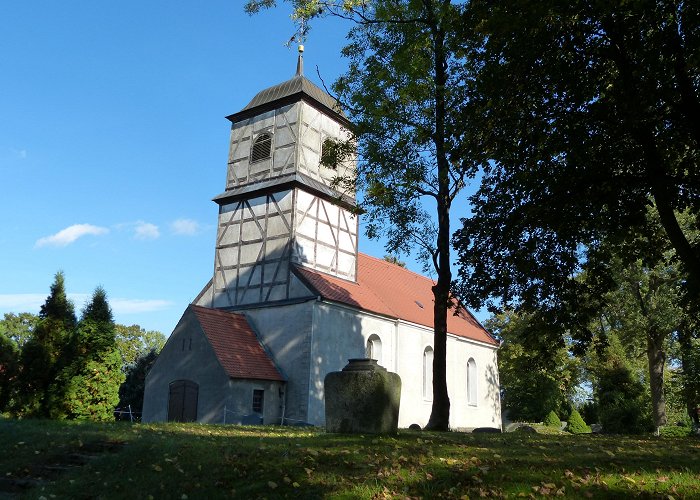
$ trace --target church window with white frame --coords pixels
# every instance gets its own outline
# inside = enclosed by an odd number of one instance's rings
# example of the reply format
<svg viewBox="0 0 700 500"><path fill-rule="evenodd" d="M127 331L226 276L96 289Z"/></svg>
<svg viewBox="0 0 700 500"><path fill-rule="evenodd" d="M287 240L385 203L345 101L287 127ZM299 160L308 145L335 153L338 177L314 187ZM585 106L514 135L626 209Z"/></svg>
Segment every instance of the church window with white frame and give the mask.
<svg viewBox="0 0 700 500"><path fill-rule="evenodd" d="M271 134L267 133L262 133L257 136L253 142L251 154L251 158L250 162L253 163L264 160L270 158L271 154L271 150L272 140Z"/></svg>
<svg viewBox="0 0 700 500"><path fill-rule="evenodd" d="M466 380L467 398L467 402L469 406L477 406L477 368L475 360L472 358L470 358L467 363L467 375Z"/></svg>
<svg viewBox="0 0 700 500"><path fill-rule="evenodd" d="M433 347L427 346L423 353L423 396L425 400L432 400L433 396L432 385L433 387Z"/></svg>
<svg viewBox="0 0 700 500"><path fill-rule="evenodd" d="M381 338L377 334L373 334L368 337L366 348L366 354L365 352L367 358L377 360L378 364L382 365L382 345Z"/></svg>

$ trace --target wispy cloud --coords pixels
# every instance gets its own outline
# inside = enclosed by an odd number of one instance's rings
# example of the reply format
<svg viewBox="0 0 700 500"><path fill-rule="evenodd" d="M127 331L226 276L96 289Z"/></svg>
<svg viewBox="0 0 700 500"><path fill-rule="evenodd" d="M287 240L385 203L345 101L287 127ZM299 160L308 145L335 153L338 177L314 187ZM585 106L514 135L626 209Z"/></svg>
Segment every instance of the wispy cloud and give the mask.
<svg viewBox="0 0 700 500"><path fill-rule="evenodd" d="M110 231L106 228L89 224L74 224L52 235L40 238L35 244L36 248L47 246L65 247L80 238L87 235L94 235L96 236L105 234Z"/></svg>
<svg viewBox="0 0 700 500"><path fill-rule="evenodd" d="M0 312L13 312L18 313L23 312L38 313L41 307L44 303L49 293L48 290L45 294L37 293L13 294L0 294ZM172 305L171 301L159 299L138 299L118 298L110 299L108 296L108 301L115 315L145 313L158 311L166 309ZM92 295L76 293L77 294L68 294L68 298L73 302L79 312L90 299Z"/></svg>
<svg viewBox="0 0 700 500"><path fill-rule="evenodd" d="M37 312L42 304L43 304L48 294L28 294L0 294L0 310L18 312Z"/></svg>
<svg viewBox="0 0 700 500"><path fill-rule="evenodd" d="M113 299L109 299L110 306L115 314L127 314L144 313L158 311L169 308L172 304L170 301L157 299L136 299L117 298Z"/></svg>
<svg viewBox="0 0 700 500"><path fill-rule="evenodd" d="M194 220L185 218L181 218L174 221L170 224L171 231L176 235L185 236L191 236L195 235L199 232L201 228L198 222Z"/></svg>
<svg viewBox="0 0 700 500"><path fill-rule="evenodd" d="M142 240L149 240L156 239L160 237L160 232L158 226L154 224L143 221L139 221L135 223L134 228L135 233L134 238Z"/></svg>
<svg viewBox="0 0 700 500"><path fill-rule="evenodd" d="M14 150L15 154L18 159L26 159L28 155L28 153L26 149L22 149L18 150Z"/></svg>

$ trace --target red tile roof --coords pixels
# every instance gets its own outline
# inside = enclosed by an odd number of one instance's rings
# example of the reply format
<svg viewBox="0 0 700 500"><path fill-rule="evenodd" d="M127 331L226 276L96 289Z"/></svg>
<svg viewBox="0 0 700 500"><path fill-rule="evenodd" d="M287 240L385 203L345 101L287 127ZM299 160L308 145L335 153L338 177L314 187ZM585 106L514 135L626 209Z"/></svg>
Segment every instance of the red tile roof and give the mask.
<svg viewBox="0 0 700 500"><path fill-rule="evenodd" d="M304 279L325 299L349 305L364 310L433 328L433 280L386 261L358 253L357 282L352 282L300 266L296 268ZM499 344L465 308L460 307L455 311L449 312L447 322L448 332L454 335L494 345Z"/></svg>
<svg viewBox="0 0 700 500"><path fill-rule="evenodd" d="M285 381L284 377L280 374L274 363L264 349L243 314L234 313L192 305L193 310L220 363L231 378Z"/></svg>

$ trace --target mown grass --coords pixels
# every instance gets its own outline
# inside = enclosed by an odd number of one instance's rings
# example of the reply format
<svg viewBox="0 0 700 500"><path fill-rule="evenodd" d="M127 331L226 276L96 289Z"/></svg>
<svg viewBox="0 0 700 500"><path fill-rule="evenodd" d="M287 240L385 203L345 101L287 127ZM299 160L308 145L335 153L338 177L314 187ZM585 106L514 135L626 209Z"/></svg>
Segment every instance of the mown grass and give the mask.
<svg viewBox="0 0 700 500"><path fill-rule="evenodd" d="M217 426L191 424L104 424L65 422L0 420L0 474L5 477L0 485L0 498L165 498L180 499L249 498L452 498L560 496L566 498L700 498L700 440L694 438L624 437L580 435L426 433L406 430L395 436L332 435L317 429ZM8 485L30 479L35 482L33 488L8 493ZM64 467L69 456L88 456L80 467Z"/></svg>

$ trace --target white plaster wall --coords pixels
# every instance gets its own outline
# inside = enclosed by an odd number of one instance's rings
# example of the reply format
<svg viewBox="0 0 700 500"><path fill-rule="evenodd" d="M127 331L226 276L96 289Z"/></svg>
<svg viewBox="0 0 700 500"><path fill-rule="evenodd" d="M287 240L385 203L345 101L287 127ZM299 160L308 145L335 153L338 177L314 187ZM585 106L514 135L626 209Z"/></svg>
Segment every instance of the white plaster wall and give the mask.
<svg viewBox="0 0 700 500"><path fill-rule="evenodd" d="M309 421L318 425L325 425L325 414L323 380L329 372L342 370L350 358L364 358L367 339L373 334L378 335L382 341L382 359L379 363L390 371L395 371L394 345L395 333L395 322L381 317L362 313L354 309L324 302L314 302L313 327L311 338L311 365L308 397Z"/></svg>
<svg viewBox="0 0 700 500"><path fill-rule="evenodd" d="M389 370L398 373L402 381L402 389L399 426L403 428L415 423L423 427L429 420L433 396L423 397L423 352L427 346L434 347L432 330L422 326L396 321L335 304L317 302L314 310L311 343L311 365L309 391L309 422L321 425L325 423L323 381L327 373L340 370L346 365L348 358L365 356L365 348L370 335L375 334L380 337L382 344L382 359L380 364ZM495 348L453 336L448 336L447 373L448 391L451 402L450 427L457 429L480 427L500 427L500 403ZM477 405L467 405L466 374L467 362L471 356L477 364Z"/></svg>
<svg viewBox="0 0 700 500"><path fill-rule="evenodd" d="M271 353L276 364L287 378L286 397L286 419L308 422L307 413L308 406L307 399L309 384L310 348L312 317L312 311L315 300L305 302L273 307L263 307L244 311L249 322L258 335L262 342Z"/></svg>
<svg viewBox="0 0 700 500"><path fill-rule="evenodd" d="M501 415L499 385L497 365L497 350L493 348L459 338L451 337L448 340L447 362L448 390L451 402L450 421L452 428L501 427ZM467 362L472 357L476 363L477 384L476 391L476 404L469 404L467 396Z"/></svg>
<svg viewBox="0 0 700 500"><path fill-rule="evenodd" d="M451 335L447 338L447 376L448 394L450 398L450 427L456 429L462 429L478 427L500 427L500 400L499 396L496 357L496 350L489 346ZM422 427L426 425L429 419L432 405L432 396L423 397L423 353L428 346L434 349L433 331L425 327L402 322L399 326L398 342L399 348L399 373L403 382L399 427L407 427L415 422ZM467 363L470 357L474 358L477 368L477 405L467 405Z"/></svg>

